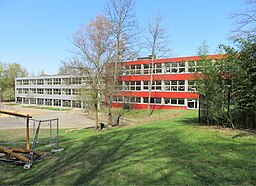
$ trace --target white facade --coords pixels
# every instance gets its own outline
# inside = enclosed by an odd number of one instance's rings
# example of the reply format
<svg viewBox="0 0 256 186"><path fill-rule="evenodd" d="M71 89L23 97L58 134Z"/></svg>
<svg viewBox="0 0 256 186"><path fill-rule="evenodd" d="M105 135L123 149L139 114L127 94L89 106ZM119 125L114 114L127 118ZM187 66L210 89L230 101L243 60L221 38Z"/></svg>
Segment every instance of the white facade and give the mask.
<svg viewBox="0 0 256 186"><path fill-rule="evenodd" d="M15 99L16 103L32 105L45 106L61 107L76 108L82 108L85 106L84 103L79 100L79 95L82 87L89 84L86 82L86 78L82 77L72 77L68 75L60 75L56 76L41 76L37 77L15 78ZM89 86L86 87L89 88Z"/></svg>

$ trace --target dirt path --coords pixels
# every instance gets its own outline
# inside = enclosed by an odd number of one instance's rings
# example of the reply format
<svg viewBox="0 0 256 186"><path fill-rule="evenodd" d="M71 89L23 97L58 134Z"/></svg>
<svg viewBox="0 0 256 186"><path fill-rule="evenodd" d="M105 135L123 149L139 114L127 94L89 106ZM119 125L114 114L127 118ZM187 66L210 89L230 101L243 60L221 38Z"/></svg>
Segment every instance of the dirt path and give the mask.
<svg viewBox="0 0 256 186"><path fill-rule="evenodd" d="M33 119L43 120L48 119L54 119L59 118L60 129L61 128L86 128L95 126L95 122L91 119L86 116L86 114L79 110L61 111L53 111L42 109L26 108L19 106L2 106L2 110L14 111L14 112L31 115Z"/></svg>

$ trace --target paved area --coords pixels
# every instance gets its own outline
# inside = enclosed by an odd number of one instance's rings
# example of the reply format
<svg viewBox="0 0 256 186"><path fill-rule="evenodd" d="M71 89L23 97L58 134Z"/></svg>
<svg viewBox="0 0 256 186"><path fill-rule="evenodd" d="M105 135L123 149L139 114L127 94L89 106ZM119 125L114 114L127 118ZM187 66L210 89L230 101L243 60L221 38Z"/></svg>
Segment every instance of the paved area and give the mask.
<svg viewBox="0 0 256 186"><path fill-rule="evenodd" d="M31 115L33 119L41 120L54 119L59 118L59 124L60 128L70 128L68 129L75 128L73 129L82 128L86 128L95 126L95 121L87 117L86 114L79 110L61 111L53 111L42 109L25 108L20 106L2 106L2 110L14 111L15 112L23 114L27 114Z"/></svg>

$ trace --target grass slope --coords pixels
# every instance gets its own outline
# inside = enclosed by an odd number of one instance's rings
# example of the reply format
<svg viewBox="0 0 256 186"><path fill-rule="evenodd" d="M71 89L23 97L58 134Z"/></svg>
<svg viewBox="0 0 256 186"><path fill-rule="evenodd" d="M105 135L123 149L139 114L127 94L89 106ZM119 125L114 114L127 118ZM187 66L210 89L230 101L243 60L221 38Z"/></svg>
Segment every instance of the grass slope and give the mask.
<svg viewBox="0 0 256 186"><path fill-rule="evenodd" d="M246 135L245 133L223 130L214 130L210 128L197 126L192 123L197 114L192 111L186 111L185 115L174 118L170 120L156 122L139 126L129 127L100 132L96 133L90 130L83 130L70 133L62 133L61 146L65 148L63 152L54 154L44 159L39 161L29 170L24 170L20 167L0 162L0 185L57 185L76 185L80 184L91 185L210 185L256 185L256 160L255 156L256 150L256 141L255 137Z"/></svg>

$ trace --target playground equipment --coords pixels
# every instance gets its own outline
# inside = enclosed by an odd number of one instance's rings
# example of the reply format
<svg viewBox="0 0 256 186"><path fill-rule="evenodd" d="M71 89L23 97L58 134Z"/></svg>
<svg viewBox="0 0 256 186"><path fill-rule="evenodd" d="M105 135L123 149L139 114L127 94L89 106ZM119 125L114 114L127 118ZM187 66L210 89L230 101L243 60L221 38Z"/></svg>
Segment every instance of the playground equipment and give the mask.
<svg viewBox="0 0 256 186"><path fill-rule="evenodd" d="M59 126L59 119L40 120L32 119L32 116L18 113L10 111L6 111L0 110L0 160L24 165L24 169L29 169L32 165L34 161L40 159L44 157L51 152L60 151L59 146L59 136L58 132Z"/></svg>

